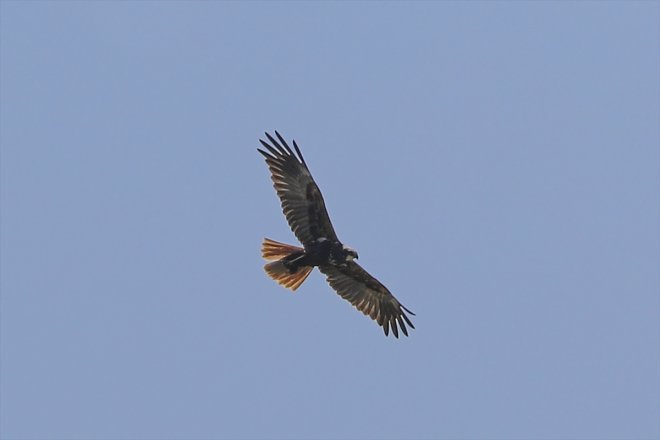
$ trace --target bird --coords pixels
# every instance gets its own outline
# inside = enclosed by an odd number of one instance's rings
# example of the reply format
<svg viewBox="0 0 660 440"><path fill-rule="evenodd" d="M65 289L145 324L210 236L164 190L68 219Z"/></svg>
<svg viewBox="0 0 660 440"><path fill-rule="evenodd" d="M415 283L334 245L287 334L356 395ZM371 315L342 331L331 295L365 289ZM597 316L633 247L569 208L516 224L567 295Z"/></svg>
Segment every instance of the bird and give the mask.
<svg viewBox="0 0 660 440"><path fill-rule="evenodd" d="M408 337L407 325L411 328L415 328L407 314L416 315L400 303L384 285L371 275L357 263L358 253L339 240L331 222L321 193L295 140L292 141L295 153L280 134L275 130L276 138L265 132L267 141L259 140L264 149L256 148L264 157L270 172L273 185L280 200L283 212L290 227L302 247L287 244L264 237L261 250L262 256L268 262L264 267L266 273L281 286L296 291L316 266L324 274L329 285L343 298L349 302L358 310L381 326L387 337L390 331L397 339L400 331Z"/></svg>

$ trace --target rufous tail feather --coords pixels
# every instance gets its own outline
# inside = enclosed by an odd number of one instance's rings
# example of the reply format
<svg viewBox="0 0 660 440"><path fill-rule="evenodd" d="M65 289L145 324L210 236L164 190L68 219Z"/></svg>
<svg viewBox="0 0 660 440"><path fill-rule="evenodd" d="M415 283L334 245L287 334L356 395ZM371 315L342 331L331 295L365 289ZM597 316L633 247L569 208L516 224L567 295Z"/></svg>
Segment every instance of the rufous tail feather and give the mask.
<svg viewBox="0 0 660 440"><path fill-rule="evenodd" d="M272 261L264 266L266 273L273 279L281 285L294 291L304 282L313 269L311 266L300 266L296 272L291 273L281 260L295 253L300 253L305 252L303 248L298 247L282 243L266 238L265 238L262 245L262 257L267 260Z"/></svg>

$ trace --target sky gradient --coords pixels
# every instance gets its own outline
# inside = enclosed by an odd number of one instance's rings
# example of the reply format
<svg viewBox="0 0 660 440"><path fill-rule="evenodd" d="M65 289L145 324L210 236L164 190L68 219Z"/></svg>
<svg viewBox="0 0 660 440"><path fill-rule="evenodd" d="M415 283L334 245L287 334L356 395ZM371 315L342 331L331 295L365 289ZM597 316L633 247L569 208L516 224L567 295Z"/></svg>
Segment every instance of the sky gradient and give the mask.
<svg viewBox="0 0 660 440"><path fill-rule="evenodd" d="M656 439L660 436L659 237L660 51L659 2L317 2L0 2L0 436L4 439L497 439ZM266 129L296 139L323 194L339 238L359 252L360 262L416 314L410 338L385 338L380 328L335 294L316 270L294 295L265 276L259 250L263 236L294 244L257 146Z"/></svg>

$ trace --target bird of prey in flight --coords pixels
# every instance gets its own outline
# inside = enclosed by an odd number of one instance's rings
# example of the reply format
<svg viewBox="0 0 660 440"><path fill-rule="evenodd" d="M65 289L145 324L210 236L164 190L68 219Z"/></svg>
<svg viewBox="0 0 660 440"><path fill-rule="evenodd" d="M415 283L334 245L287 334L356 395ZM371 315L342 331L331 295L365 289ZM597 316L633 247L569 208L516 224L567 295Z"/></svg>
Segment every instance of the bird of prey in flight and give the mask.
<svg viewBox="0 0 660 440"><path fill-rule="evenodd" d="M293 246L265 238L262 245L262 257L270 262L263 266L268 275L281 285L294 291L301 285L315 267L325 274L327 281L336 292L360 311L378 323L383 329L386 337L390 330L398 338L400 330L408 337L406 325L415 328L406 313L414 314L400 303L385 286L367 272L354 260L358 258L357 252L346 246L338 239L327 212L323 198L294 139L294 152L276 130L277 139L265 132L268 142L260 140L265 150L256 149L264 156L285 216L293 232L304 247Z"/></svg>

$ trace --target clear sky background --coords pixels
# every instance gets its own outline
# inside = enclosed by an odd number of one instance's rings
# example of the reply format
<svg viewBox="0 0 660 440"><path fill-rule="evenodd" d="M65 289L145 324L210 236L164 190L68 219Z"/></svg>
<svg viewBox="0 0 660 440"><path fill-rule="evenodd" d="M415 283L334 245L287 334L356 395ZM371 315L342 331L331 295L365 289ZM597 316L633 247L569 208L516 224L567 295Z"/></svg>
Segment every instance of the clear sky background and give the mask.
<svg viewBox="0 0 660 440"><path fill-rule="evenodd" d="M1 2L1 322L0 433L3 439L254 439L267 438L502 439L654 439L659 437L659 43L659 2L449 2L425 3L21 2ZM316 271L294 295L265 276L259 250L263 236L294 243L256 146L267 129L297 140L322 191L339 237L360 252L360 262L416 314L411 338L385 338L380 328L335 294Z"/></svg>

